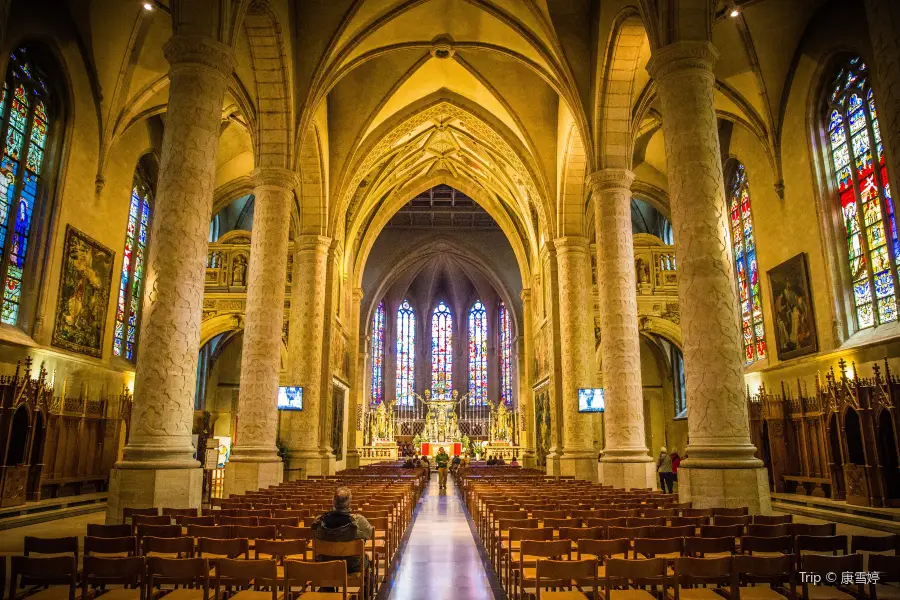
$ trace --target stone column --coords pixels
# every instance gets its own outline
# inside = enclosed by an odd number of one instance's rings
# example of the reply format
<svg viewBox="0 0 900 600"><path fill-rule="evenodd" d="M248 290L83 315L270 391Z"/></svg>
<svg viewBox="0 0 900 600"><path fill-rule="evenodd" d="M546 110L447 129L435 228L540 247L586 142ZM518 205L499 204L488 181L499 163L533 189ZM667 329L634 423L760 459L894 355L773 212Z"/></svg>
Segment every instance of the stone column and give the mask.
<svg viewBox="0 0 900 600"><path fill-rule="evenodd" d="M606 169L592 174L591 183L594 197L602 361L604 382L606 444L600 466L600 480L605 484L627 489L656 488L655 462L647 453L644 428L643 397L633 241L631 225L631 186L635 174L623 169Z"/></svg>
<svg viewBox="0 0 900 600"><path fill-rule="evenodd" d="M532 367L534 354L532 337L533 319L531 312L533 308L531 289L526 288L521 291L520 296L522 303L522 320L519 327L518 336L518 399L520 410L524 415L524 426L520 431L520 445L522 449L520 461L524 468L535 468L535 438L534 407L533 378ZM512 306L508 308L512 312Z"/></svg>
<svg viewBox="0 0 900 600"><path fill-rule="evenodd" d="M716 116L713 101L715 49L709 42L678 42L655 51L647 67L657 84L661 105L675 241L684 348L689 438L687 457L679 467L679 493L681 501L691 501L695 507L748 506L753 514L771 512L767 475L751 441L744 382L741 333Z"/></svg>
<svg viewBox="0 0 900 600"><path fill-rule="evenodd" d="M123 507L196 507L200 506L202 474L191 439L208 237L222 109L227 84L234 67L233 51L227 46L202 36L174 35L163 48L170 67L170 87L151 237L147 265L147 279L136 367L131 434L122 459L111 471L107 522L120 522Z"/></svg>
<svg viewBox="0 0 900 600"><path fill-rule="evenodd" d="M593 330L591 319L592 302L589 281L589 247L586 239L579 236L557 238L554 242L557 254L559 290L559 337L561 357L561 397L559 401L563 435L562 452L559 458L560 474L564 476L574 476L578 479L597 481L597 456L592 444L590 415L578 414L578 388L592 387L593 355L591 345Z"/></svg>
<svg viewBox="0 0 900 600"><path fill-rule="evenodd" d="M900 29L900 4L894 0L866 0L865 4L873 54L870 66L873 75L872 82L877 105L879 126L884 147L890 182L894 182L893 189L897 191L897 182L900 177L900 46L897 42L897 33Z"/></svg>
<svg viewBox="0 0 900 600"><path fill-rule="evenodd" d="M283 428L287 434L288 458L289 468L303 468L302 476L329 474L334 457L326 448L322 428L322 407L326 406L327 390L323 384L325 335L325 318L328 251L331 243L331 238L312 235L305 235L295 239L295 255L293 267L289 346L291 385L303 386L303 411L284 412L281 419L289 421Z"/></svg>
<svg viewBox="0 0 900 600"><path fill-rule="evenodd" d="M247 291L235 447L225 471L224 491L226 497L278 484L283 480L283 465L276 448L277 400L281 362L282 337L289 230L293 191L297 184L297 175L288 169L265 167L253 171L255 203L247 284Z"/></svg>
<svg viewBox="0 0 900 600"><path fill-rule="evenodd" d="M350 318L351 327L350 370L349 377L352 393L348 392L346 396L348 404L348 417L345 426L347 441L346 468L358 468L359 464L358 435L357 424L362 418L362 408L365 402L366 394L371 385L370 380L370 372L366 370L366 361L368 350L365 333L365 325L360 322L360 315L363 292L362 288L353 288L351 297Z"/></svg>

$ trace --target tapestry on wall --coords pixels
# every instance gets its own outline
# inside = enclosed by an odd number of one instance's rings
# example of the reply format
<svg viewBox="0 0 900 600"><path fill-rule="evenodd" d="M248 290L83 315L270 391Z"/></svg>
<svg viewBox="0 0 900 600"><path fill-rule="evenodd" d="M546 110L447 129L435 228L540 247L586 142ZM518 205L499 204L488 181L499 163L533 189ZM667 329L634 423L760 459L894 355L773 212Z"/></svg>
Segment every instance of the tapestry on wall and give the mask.
<svg viewBox="0 0 900 600"><path fill-rule="evenodd" d="M51 342L53 346L99 358L101 357L113 268L114 252L71 226L67 225L54 330Z"/></svg>
<svg viewBox="0 0 900 600"><path fill-rule="evenodd" d="M779 360L785 360L814 353L818 351L817 338L808 273L807 258L805 253L801 253L768 271L771 289L775 331L776 347Z"/></svg>

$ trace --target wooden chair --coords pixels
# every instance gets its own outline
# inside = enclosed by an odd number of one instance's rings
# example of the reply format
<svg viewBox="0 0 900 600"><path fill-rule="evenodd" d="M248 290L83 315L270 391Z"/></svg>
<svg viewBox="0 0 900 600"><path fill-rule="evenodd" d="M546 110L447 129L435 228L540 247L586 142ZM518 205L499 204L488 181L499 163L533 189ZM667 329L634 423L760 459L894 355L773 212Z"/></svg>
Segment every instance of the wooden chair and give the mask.
<svg viewBox="0 0 900 600"><path fill-rule="evenodd" d="M877 583L873 581L869 586L869 597L873 600L897 600L900 596L900 556L895 555L893 556L874 554L868 557L868 565L866 568L869 573L877 572L879 575Z"/></svg>
<svg viewBox="0 0 900 600"><path fill-rule="evenodd" d="M602 517L604 518L588 518L585 524L589 527L601 527L605 529L609 527L626 527L626 517L608 518Z"/></svg>
<svg viewBox="0 0 900 600"><path fill-rule="evenodd" d="M678 600L721 600L722 596L714 590L728 588L728 597L737 598L736 586L736 579L732 574L733 564L732 556L727 557L711 558L684 557L675 560L674 577L674 593L669 592L668 597Z"/></svg>
<svg viewBox="0 0 900 600"><path fill-rule="evenodd" d="M255 540L260 539L276 539L276 530L275 526L243 526L237 525L232 527L232 536L238 538L247 538L250 542L251 549L255 544Z"/></svg>
<svg viewBox="0 0 900 600"><path fill-rule="evenodd" d="M149 557L146 562L147 572L147 594L154 597L164 593L169 600L209 600L209 576L210 568L209 561L204 558L188 558L176 559L157 557ZM162 586L179 586L175 589L169 591Z"/></svg>
<svg viewBox="0 0 900 600"><path fill-rule="evenodd" d="M302 522L309 518L309 511L305 509L277 509L273 511L273 518L295 518Z"/></svg>
<svg viewBox="0 0 900 600"><path fill-rule="evenodd" d="M288 540L306 540L308 543L308 554L307 559L311 561L315 559L312 553L312 542L314 538L314 534L311 528L307 527L296 527L282 526L279 530L279 535L281 539Z"/></svg>
<svg viewBox="0 0 900 600"><path fill-rule="evenodd" d="M793 522L793 515L789 514L777 515L758 515L753 515L752 523L762 525L774 525L789 524Z"/></svg>
<svg viewBox="0 0 900 600"><path fill-rule="evenodd" d="M136 532L139 526L168 526L172 524L172 518L167 515L136 515L132 517L131 522L135 532Z"/></svg>
<svg viewBox="0 0 900 600"><path fill-rule="evenodd" d="M90 556L111 558L116 557L125 557L134 556L136 552L135 544L135 540L131 535L120 537L100 537L86 536L84 539L84 547L83 549L85 557Z"/></svg>
<svg viewBox="0 0 900 600"><path fill-rule="evenodd" d="M626 520L626 527L645 527L666 526L666 517L628 517Z"/></svg>
<svg viewBox="0 0 900 600"><path fill-rule="evenodd" d="M589 596L575 587L594 590L590 597L597 600L600 587L597 575L597 561L590 559L576 561L544 559L537 561L535 569L535 592L537 600L589 600ZM542 591L547 588L569 588L561 591L546 592Z"/></svg>
<svg viewBox="0 0 900 600"><path fill-rule="evenodd" d="M683 508L682 511L682 517L701 517L705 519L704 524L708 524L711 522L713 515L713 509L705 508L707 509L693 508Z"/></svg>
<svg viewBox="0 0 900 600"><path fill-rule="evenodd" d="M375 569L374 578L378 582L380 573L387 577L393 552L393 545L391 533L390 517L385 516L381 517L373 517L367 519L374 530L372 539L368 541L369 550L372 554L372 559Z"/></svg>
<svg viewBox="0 0 900 600"><path fill-rule="evenodd" d="M742 537L741 544L741 552L750 555L775 557L785 554L792 555L794 551L794 539L789 535L777 537L766 537L746 536Z"/></svg>
<svg viewBox="0 0 900 600"><path fill-rule="evenodd" d="M525 542L552 542L554 530L546 528L513 528L509 530L510 551L507 560L504 564L504 568L501 572L502 582L509 595L519 590L518 582L522 572L523 553L522 546ZM533 566L534 559L530 558L529 566ZM571 543L568 547L571 553Z"/></svg>
<svg viewBox="0 0 900 600"><path fill-rule="evenodd" d="M790 534L793 536L803 535L808 536L832 536L836 535L836 523L831 522L827 523L816 524L806 523L790 523Z"/></svg>
<svg viewBox="0 0 900 600"><path fill-rule="evenodd" d="M747 535L755 537L781 537L791 535L789 524L751 524L747 530Z"/></svg>
<svg viewBox="0 0 900 600"><path fill-rule="evenodd" d="M682 538L693 537L697 534L694 527L689 525L681 526L656 526L648 528L644 533L643 537L658 539L674 538L678 537Z"/></svg>
<svg viewBox="0 0 900 600"><path fill-rule="evenodd" d="M729 537L738 538L743 535L743 525L703 525L700 529L700 537L710 537L714 538L721 537Z"/></svg>
<svg viewBox="0 0 900 600"><path fill-rule="evenodd" d="M214 515L200 516L186 516L180 515L175 517L176 524L184 528L188 528L193 525L200 526L216 526L216 518Z"/></svg>
<svg viewBox="0 0 900 600"><path fill-rule="evenodd" d="M607 530L607 538L612 539L627 538L625 539L633 540L639 537L645 537L648 535L652 535L653 529L652 527L609 527Z"/></svg>
<svg viewBox="0 0 900 600"><path fill-rule="evenodd" d="M657 558L674 559L683 556L683 538L678 537L676 538L661 539L655 538L636 538L633 542L633 556L636 560L640 557L647 558Z"/></svg>
<svg viewBox="0 0 900 600"><path fill-rule="evenodd" d="M358 598L363 599L369 597L369 570L366 566L365 553L365 540L360 539L346 542L335 542L313 539L313 553L318 561L326 562L337 559L343 560L348 563L348 578L347 582L350 590L356 589ZM354 558L358 559L359 571L355 571L348 561Z"/></svg>
<svg viewBox="0 0 900 600"><path fill-rule="evenodd" d="M581 527L577 528L571 527L561 527L558 531L558 538L570 540L573 551L577 550L577 541L584 539L603 539L605 532L603 528L599 527Z"/></svg>
<svg viewBox="0 0 900 600"><path fill-rule="evenodd" d="M220 558L236 559L242 555L244 559L249 559L249 541L245 538L233 538L227 539L205 538L200 537L196 541L196 553L197 557L210 559L214 561Z"/></svg>
<svg viewBox="0 0 900 600"><path fill-rule="evenodd" d="M793 557L788 555L765 557L761 556L737 555L733 559L732 567L737 581L737 598L744 600L796 600L796 583L794 578Z"/></svg>
<svg viewBox="0 0 900 600"><path fill-rule="evenodd" d="M736 549L735 538L731 537L714 538L692 537L688 537L684 539L684 554L686 557L699 558L719 558L730 557L736 553Z"/></svg>
<svg viewBox="0 0 900 600"><path fill-rule="evenodd" d="M270 517L266 518L259 518L258 522L260 526L272 526L276 528L276 531L279 527L286 526L300 526L301 520L297 517Z"/></svg>
<svg viewBox="0 0 900 600"><path fill-rule="evenodd" d="M848 572L857 573L863 571L863 558L861 554L834 556L819 554L808 554L800 557L800 570L807 573L801 579L801 598L808 600L826 598L830 600L860 600L865 597L864 582L856 583L851 586L843 586L840 575L831 582L827 574L840 574ZM814 585L810 573L821 574L818 583ZM826 596L821 588L829 588ZM798 536L802 537L815 537L813 536ZM834 536L820 536L824 537L836 537Z"/></svg>
<svg viewBox="0 0 900 600"><path fill-rule="evenodd" d="M851 552L863 552L882 553L894 551L895 557L900 549L900 535L896 534L873 536L853 535L851 538Z"/></svg>
<svg viewBox="0 0 900 600"><path fill-rule="evenodd" d="M839 555L847 555L848 539L846 535L819 536L799 535L794 538L794 553L797 561L798 569L802 561L801 559L804 552L810 552L819 554L824 553L830 553L835 556Z"/></svg>
<svg viewBox="0 0 900 600"><path fill-rule="evenodd" d="M543 528L558 530L565 527L572 528L580 528L582 525L582 519L578 518L545 518L542 523Z"/></svg>
<svg viewBox="0 0 900 600"><path fill-rule="evenodd" d="M228 539L232 537L232 530L231 526L216 525L212 526L191 524L187 526L187 535L196 539L203 538Z"/></svg>
<svg viewBox="0 0 900 600"><path fill-rule="evenodd" d="M45 538L30 536L24 536L24 556L28 557L36 554L41 555L70 555L75 557L77 564L78 558L78 537Z"/></svg>
<svg viewBox="0 0 900 600"><path fill-rule="evenodd" d="M673 517L670 521L670 526L689 526L694 528L696 534L700 527L708 523L708 518L703 516L697 516L695 517Z"/></svg>
<svg viewBox="0 0 900 600"><path fill-rule="evenodd" d="M111 525L88 523L86 535L90 537L101 538L112 538L131 537L133 533L132 527L127 524L113 524Z"/></svg>
<svg viewBox="0 0 900 600"><path fill-rule="evenodd" d="M226 592L229 600L277 600L284 597L278 594L279 585L275 560L239 560L222 558L217 561L215 576L215 598L223 598ZM269 589L267 591L259 589L264 587Z"/></svg>
<svg viewBox="0 0 900 600"><path fill-rule="evenodd" d="M745 516L749 514L749 510L748 507L715 507L712 509L714 517L721 516Z"/></svg>
<svg viewBox="0 0 900 600"><path fill-rule="evenodd" d="M258 526L258 517L254 516L222 516L217 519L218 525L243 526Z"/></svg>
<svg viewBox="0 0 900 600"><path fill-rule="evenodd" d="M620 556L626 560L631 549L630 540L623 538L618 539L606 540L594 540L584 539L577 542L577 560L594 559L598 561L598 577L605 578L605 564L608 559L616 558Z"/></svg>
<svg viewBox="0 0 900 600"><path fill-rule="evenodd" d="M31 600L60 600L64 598L75 600L78 574L76 557L72 556L39 557L21 556L12 556L11 561L11 567L8 599L15 600L26 596ZM45 587L39 591L33 591L38 587ZM68 586L68 594L63 586Z"/></svg>
<svg viewBox="0 0 900 600"><path fill-rule="evenodd" d="M122 515L123 523L133 523L133 518L138 515L147 516L155 516L159 515L159 510L155 507L136 508L128 507L124 507Z"/></svg>
<svg viewBox="0 0 900 600"><path fill-rule="evenodd" d="M198 517L198 508L162 508L162 515L170 516L176 520L176 523L178 517Z"/></svg>
<svg viewBox="0 0 900 600"><path fill-rule="evenodd" d="M82 599L94 598L101 596L106 600L144 600L145 596L144 578L145 568L145 561L143 557L101 557L88 555L86 549L84 560L82 579ZM122 586L108 591L107 586Z"/></svg>
<svg viewBox="0 0 900 600"><path fill-rule="evenodd" d="M311 600L348 600L348 583L347 564L342 560L322 562L291 561L285 563L285 573L283 587L285 595L299 600L305 597ZM315 590L323 587L339 588L337 592L325 592ZM295 588L299 588L299 595L294 595Z"/></svg>
<svg viewBox="0 0 900 600"><path fill-rule="evenodd" d="M284 564L286 560L305 560L309 544L307 540L300 539L290 540L271 540L261 539L257 541L254 555L256 559L268 559L276 561L279 579L283 577Z"/></svg>
<svg viewBox="0 0 900 600"><path fill-rule="evenodd" d="M656 595L644 588L658 588L664 595L668 587L668 582L666 562L664 558L656 558L632 560L612 559L606 561L606 576L604 582L606 600L656 600ZM613 586L620 588L626 589L613 589ZM636 589L627 589L629 586Z"/></svg>
<svg viewBox="0 0 900 600"><path fill-rule="evenodd" d="M751 523L751 517L748 515L714 515L714 525L740 525L745 533L746 532Z"/></svg>
<svg viewBox="0 0 900 600"><path fill-rule="evenodd" d="M194 538L190 537L152 537L148 536L141 539L140 555L148 557L185 558L192 558L194 553Z"/></svg>

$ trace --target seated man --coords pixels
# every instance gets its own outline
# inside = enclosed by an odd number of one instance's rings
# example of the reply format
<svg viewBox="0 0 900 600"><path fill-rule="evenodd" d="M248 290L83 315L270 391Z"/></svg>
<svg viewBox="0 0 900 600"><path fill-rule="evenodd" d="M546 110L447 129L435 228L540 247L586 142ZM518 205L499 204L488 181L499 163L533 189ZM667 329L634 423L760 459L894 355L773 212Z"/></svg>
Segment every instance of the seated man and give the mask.
<svg viewBox="0 0 900 600"><path fill-rule="evenodd" d="M451 460L451 467L450 469L454 476L462 464L462 460L459 454L453 456Z"/></svg>
<svg viewBox="0 0 900 600"><path fill-rule="evenodd" d="M333 498L333 510L326 513L315 519L311 526L315 539L324 541L339 542L352 541L356 539L371 539L374 534L374 529L364 516L351 513L352 493L347 487L338 487ZM360 559L356 556L352 557L332 557L324 555L317 555L315 559L318 563L333 560L344 560L347 564L347 573L357 573L361 571ZM368 571L369 556L365 556L366 566Z"/></svg>

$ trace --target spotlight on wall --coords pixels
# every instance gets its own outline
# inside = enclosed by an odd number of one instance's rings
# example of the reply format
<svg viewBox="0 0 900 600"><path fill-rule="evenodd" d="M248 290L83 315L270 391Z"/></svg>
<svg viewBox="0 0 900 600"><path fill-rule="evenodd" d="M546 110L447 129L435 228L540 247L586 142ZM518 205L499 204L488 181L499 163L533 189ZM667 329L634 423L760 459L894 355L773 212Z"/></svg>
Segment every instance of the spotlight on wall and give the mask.
<svg viewBox="0 0 900 600"><path fill-rule="evenodd" d="M739 16L740 12L738 8L737 7L733 7L729 14L730 17L735 18Z"/></svg>
<svg viewBox="0 0 900 600"><path fill-rule="evenodd" d="M152 11L154 8L154 6L152 2L144 2L143 5L144 10L148 11Z"/></svg>

